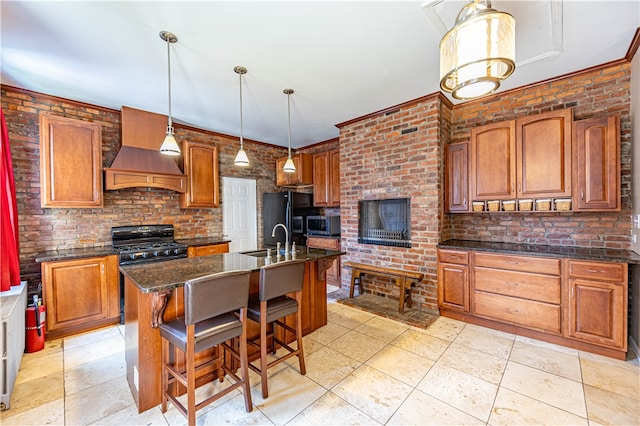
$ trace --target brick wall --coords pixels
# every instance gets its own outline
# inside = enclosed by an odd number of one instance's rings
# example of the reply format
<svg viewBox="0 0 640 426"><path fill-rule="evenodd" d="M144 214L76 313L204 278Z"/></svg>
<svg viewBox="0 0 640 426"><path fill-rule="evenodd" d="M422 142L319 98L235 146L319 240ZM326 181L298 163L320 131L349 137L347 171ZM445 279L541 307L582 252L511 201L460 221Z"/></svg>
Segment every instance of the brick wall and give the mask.
<svg viewBox="0 0 640 426"><path fill-rule="evenodd" d="M605 213L574 213L454 214L450 215L451 229L442 237L486 241L519 242L523 243L631 249L631 140L630 100L630 66L627 62L620 64L611 64L563 77L454 106L452 117L451 142L469 140L471 127L569 107L573 107L575 121L615 113L620 113L621 133L621 212Z"/></svg>
<svg viewBox="0 0 640 426"><path fill-rule="evenodd" d="M4 86L1 90L2 107L7 121L13 163L18 205L21 273L23 279L28 280L31 292L40 279L40 265L35 262L36 253L50 250L111 245L110 229L114 226L166 223L174 224L177 238L222 237L222 205L213 209L181 209L179 201L179 193L170 190L151 188L133 188L105 191L103 208L90 209L40 208L39 113L44 111L102 124L103 168L110 165L121 145L120 134L120 111L113 110ZM233 167L233 160L239 146L238 139L175 124L176 138L218 146L220 176L257 179L258 212L261 211L262 193L278 190L275 184L275 159L286 155L286 149L266 144L245 141L245 149L251 161L250 168ZM258 215L258 230L262 229L261 215ZM258 244L262 246L262 234L258 231Z"/></svg>
<svg viewBox="0 0 640 426"><path fill-rule="evenodd" d="M439 96L435 95L406 105L340 126L341 184L341 235L342 247L347 253L343 260L423 272L426 278L412 290L413 301L427 309L437 310L435 247L439 240L441 232L442 197L441 193L442 165L441 123L443 114L448 115L447 111L443 110ZM358 243L358 201L366 199L404 198L411 197L411 248L390 247ZM366 291L398 299L398 288L384 280L367 277L363 280ZM342 270L343 286L348 284L351 276L350 271Z"/></svg>

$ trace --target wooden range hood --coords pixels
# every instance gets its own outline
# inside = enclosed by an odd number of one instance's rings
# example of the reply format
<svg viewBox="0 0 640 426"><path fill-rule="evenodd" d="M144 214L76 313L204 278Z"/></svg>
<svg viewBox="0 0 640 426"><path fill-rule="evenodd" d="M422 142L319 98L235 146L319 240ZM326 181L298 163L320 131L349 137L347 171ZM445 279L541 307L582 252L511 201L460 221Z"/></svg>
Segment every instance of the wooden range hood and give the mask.
<svg viewBox="0 0 640 426"><path fill-rule="evenodd" d="M160 147L165 136L167 121L166 116L123 106L121 113L122 137L122 145L110 167L105 169L105 189L112 190L133 187L151 187L168 189L183 193L186 189L186 178L172 157L160 154Z"/></svg>

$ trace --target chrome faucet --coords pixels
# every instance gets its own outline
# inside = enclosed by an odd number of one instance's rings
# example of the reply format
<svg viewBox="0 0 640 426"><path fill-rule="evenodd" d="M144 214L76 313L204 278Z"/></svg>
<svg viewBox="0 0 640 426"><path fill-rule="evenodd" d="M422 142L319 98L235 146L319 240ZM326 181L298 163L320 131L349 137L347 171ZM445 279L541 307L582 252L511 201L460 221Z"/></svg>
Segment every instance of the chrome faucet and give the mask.
<svg viewBox="0 0 640 426"><path fill-rule="evenodd" d="M275 232L278 227L282 227L284 229L285 233L285 253L289 253L289 235L288 230L285 225L281 224L283 223L279 223L274 226L274 227L272 231L272 237L276 238L275 237ZM277 255L280 253L276 253Z"/></svg>

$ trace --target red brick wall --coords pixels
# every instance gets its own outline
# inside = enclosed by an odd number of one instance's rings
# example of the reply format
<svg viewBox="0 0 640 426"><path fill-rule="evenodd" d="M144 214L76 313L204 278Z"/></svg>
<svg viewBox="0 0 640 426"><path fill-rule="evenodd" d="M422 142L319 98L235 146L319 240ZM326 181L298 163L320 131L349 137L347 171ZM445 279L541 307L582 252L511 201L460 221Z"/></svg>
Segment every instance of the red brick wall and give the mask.
<svg viewBox="0 0 640 426"><path fill-rule="evenodd" d="M103 167L109 167L121 145L120 118L119 111L57 98L50 96L2 86L1 90L2 106L8 126L17 195L20 235L20 257L22 278L28 280L31 288L40 281L40 265L33 261L38 253L50 250L111 245L110 229L114 226L165 223L175 224L177 238L222 237L222 205L213 209L181 209L179 201L179 193L169 190L150 188L129 188L104 192L104 207L93 209L40 208L39 113L45 111L60 115L98 123L102 125ZM275 159L286 154L286 149L270 145L245 141L245 148L252 164L247 168L233 167L233 160L239 146L237 138L227 137L210 132L175 125L177 140L189 140L218 146L220 176L257 179L258 213L261 209L262 192L277 191L275 184ZM262 229L261 215L258 215L258 230ZM262 234L258 231L258 244L262 245Z"/></svg>
<svg viewBox="0 0 640 426"><path fill-rule="evenodd" d="M630 65L626 63L599 67L552 81L529 86L458 105L453 109L451 142L469 140L471 127L501 121L573 106L575 120L615 113L620 113L621 133L621 187L622 209L619 213L545 213L450 214L451 227L450 232L442 235L450 238L491 241L631 249L631 145L630 96Z"/></svg>
<svg viewBox="0 0 640 426"><path fill-rule="evenodd" d="M412 290L413 301L429 309L437 310L435 247L439 241L441 233L442 198L441 194L442 162L441 125L443 111L438 95L341 126L340 130L341 178L341 237L342 247L347 253L343 260L423 272L426 278ZM358 243L358 201L364 199L404 198L411 197L411 248L390 247ZM365 277L364 288L373 293L398 298L398 288L383 280ZM350 270L343 269L343 286L349 284Z"/></svg>

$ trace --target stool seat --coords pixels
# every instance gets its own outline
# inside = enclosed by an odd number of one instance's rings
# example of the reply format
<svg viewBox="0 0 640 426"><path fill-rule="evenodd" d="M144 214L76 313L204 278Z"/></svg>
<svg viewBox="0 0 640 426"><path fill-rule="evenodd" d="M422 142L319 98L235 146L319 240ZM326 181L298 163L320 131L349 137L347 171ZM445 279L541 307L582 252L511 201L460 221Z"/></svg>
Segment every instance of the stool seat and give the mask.
<svg viewBox="0 0 640 426"><path fill-rule="evenodd" d="M307 374L304 359L302 335L302 320L300 308L304 278L305 260L296 259L263 266L260 271L259 291L257 297L250 297L247 310L247 318L258 323L260 327L259 339L249 340L248 342L259 349L260 367L249 363L249 368L261 375L262 398L268 398L267 370L272 367L294 356L297 356L301 375ZM285 349L287 353L269 362L267 358L267 346L272 354L276 354L276 344ZM295 337L297 348L293 348L289 345L287 332L292 333ZM288 325L285 317L293 315L293 325ZM276 325L283 330L279 335L276 331ZM295 293L295 300L286 294Z"/></svg>
<svg viewBox="0 0 640 426"><path fill-rule="evenodd" d="M243 389L246 412L252 411L248 366L246 328L247 308L250 284L250 271L233 271L209 275L184 282L184 316L160 324L158 328L162 341L162 396L161 411L165 414L169 400L186 418L190 426L196 423L196 411L206 406L239 388ZM218 379L222 382L225 377L230 377L232 384L198 402L196 400L196 387L209 381ZM236 367L227 365L228 355L240 363L241 377L236 374ZM186 404L177 399L186 387ZM196 354L211 348L217 348L198 356ZM178 351L184 352L182 357Z"/></svg>
<svg viewBox="0 0 640 426"><path fill-rule="evenodd" d="M199 322L195 324L195 352L199 352L241 335L242 331L242 323L234 313L227 313ZM161 337L166 339L172 344L186 353L187 337L184 317L179 317L175 319L164 323L159 327L160 331Z"/></svg>
<svg viewBox="0 0 640 426"><path fill-rule="evenodd" d="M266 322L269 323L283 317L297 312L298 308L298 304L296 300L286 296L281 296L267 301L267 309ZM248 318L256 322L260 322L260 301L258 297L250 297L247 313Z"/></svg>

